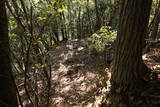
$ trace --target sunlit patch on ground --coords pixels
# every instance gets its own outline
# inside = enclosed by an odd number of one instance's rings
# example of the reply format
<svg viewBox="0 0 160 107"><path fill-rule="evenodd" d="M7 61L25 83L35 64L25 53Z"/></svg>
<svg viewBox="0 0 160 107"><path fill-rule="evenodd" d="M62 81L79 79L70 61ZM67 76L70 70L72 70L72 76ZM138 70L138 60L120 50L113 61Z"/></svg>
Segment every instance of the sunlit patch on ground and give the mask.
<svg viewBox="0 0 160 107"><path fill-rule="evenodd" d="M98 73L105 69L104 68L104 64L103 60L99 60L95 57L94 59L90 57L87 47L87 42L83 40L79 41L73 40L67 42L66 45L62 45L61 49L56 50L56 52L53 56L53 60L54 64L53 66L52 77L53 87L55 91L53 94L52 99L52 103L53 107L91 107L92 104L93 106L93 102L97 99L96 96L98 97L100 93L99 90L100 87L97 85L99 81L100 74ZM95 63L94 67L92 63L93 62Z"/></svg>
<svg viewBox="0 0 160 107"><path fill-rule="evenodd" d="M157 78L160 82L160 49L158 48L153 48L150 52L142 56L143 59L146 64L152 71L150 72L155 73L156 73L157 77Z"/></svg>

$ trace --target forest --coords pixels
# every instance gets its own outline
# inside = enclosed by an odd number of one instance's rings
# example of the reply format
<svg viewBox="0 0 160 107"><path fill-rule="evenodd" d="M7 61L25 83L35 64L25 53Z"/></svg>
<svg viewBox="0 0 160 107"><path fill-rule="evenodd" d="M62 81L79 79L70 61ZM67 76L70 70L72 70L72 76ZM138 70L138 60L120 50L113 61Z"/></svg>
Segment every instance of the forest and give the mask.
<svg viewBox="0 0 160 107"><path fill-rule="evenodd" d="M0 0L0 86L0 107L160 107L160 0Z"/></svg>

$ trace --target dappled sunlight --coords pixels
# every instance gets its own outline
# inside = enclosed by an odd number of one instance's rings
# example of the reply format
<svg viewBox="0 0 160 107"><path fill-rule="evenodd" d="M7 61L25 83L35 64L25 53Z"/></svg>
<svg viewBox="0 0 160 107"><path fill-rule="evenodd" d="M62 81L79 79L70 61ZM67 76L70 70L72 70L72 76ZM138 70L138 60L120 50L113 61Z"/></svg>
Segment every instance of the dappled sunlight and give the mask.
<svg viewBox="0 0 160 107"><path fill-rule="evenodd" d="M98 64L94 66L90 62L96 60L97 62L95 63L100 63L104 64L102 60L97 61L95 57L95 59L91 59L88 53L87 44L88 44L86 40L76 41L78 40L71 40L66 43L67 44L62 44L61 47L64 51L60 51L61 49L57 49L59 50L59 56L56 52L54 57L53 55L54 66L53 64L52 79L53 87L55 91L53 97L52 95L53 105L55 107L79 107L82 105L85 107L87 107L88 104L92 102L92 103L96 100L95 97L100 95L99 88L99 80L100 76L99 71L100 73L103 69L104 71L104 66L99 66ZM57 69L53 67L57 66L58 66Z"/></svg>
<svg viewBox="0 0 160 107"><path fill-rule="evenodd" d="M12 107L160 107L160 0L123 0L123 2L120 0L0 0L0 84L2 85L0 89L0 106L4 107L8 106Z"/></svg>
<svg viewBox="0 0 160 107"><path fill-rule="evenodd" d="M151 49L151 51L146 54L143 55L142 58L146 64L151 70L151 74L149 76L151 77L147 77L153 79L158 79L159 82L160 80L160 49L157 47L155 47ZM155 78L155 73L157 75Z"/></svg>

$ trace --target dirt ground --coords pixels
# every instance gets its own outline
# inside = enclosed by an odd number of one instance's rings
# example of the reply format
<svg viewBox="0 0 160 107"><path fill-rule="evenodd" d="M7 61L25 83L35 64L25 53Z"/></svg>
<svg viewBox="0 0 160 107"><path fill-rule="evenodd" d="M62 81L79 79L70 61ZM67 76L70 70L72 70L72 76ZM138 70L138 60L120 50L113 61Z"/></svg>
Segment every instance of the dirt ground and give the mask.
<svg viewBox="0 0 160 107"><path fill-rule="evenodd" d="M86 39L79 40L75 39L76 40L70 40L66 42L62 42L57 48L53 50L54 52L51 57L53 62L52 69L52 80L51 84L52 88L51 102L52 107L100 107L104 94L109 92L110 82L109 84L109 79L111 75L111 73L109 69L107 69L105 65L103 53L97 53L96 55L92 55L88 48L88 43ZM147 77L148 84L149 83L147 87L144 87L143 91L137 99L137 102L136 102L134 107L160 107L160 73L160 49L159 47L155 47L150 50L150 52L143 55L143 59L147 66L151 69L152 69L150 76L150 80L149 81ZM19 92L25 94L23 89ZM142 102L144 104L141 106Z"/></svg>
<svg viewBox="0 0 160 107"><path fill-rule="evenodd" d="M99 55L92 57L90 55L88 48L88 42L85 40L70 40L63 44L63 43L59 46L60 47L54 51L56 52L53 56L54 66L53 64L52 80L54 84L53 86L55 89L55 93L52 98L53 100L53 107L84 107L92 105L96 98L96 96L100 96L100 89L102 88L100 84L99 83L99 78L102 76L100 75L105 69L103 57L104 56Z"/></svg>
<svg viewBox="0 0 160 107"><path fill-rule="evenodd" d="M88 46L88 42L85 40L70 40L63 44L62 42L61 46L57 49L55 51L57 52L53 55L53 59L55 62L53 69L54 67L54 70L52 74L52 79L54 83L55 90L55 94L52 99L53 99L53 107L98 107L101 102L97 102L97 98L101 100L102 92L103 88L102 90L103 85L109 85L109 83L100 83L100 77L105 78L107 79L101 81L105 81L110 78L106 76L109 76L109 74L104 74L105 69L104 58L102 54L98 54L94 56L91 56L89 52ZM142 106L149 107L160 107L160 85L159 87L160 81L160 48L158 47L153 47L155 48L151 48L150 52L144 55L143 56L144 61L148 67L152 70L149 79L151 80L147 80L149 83L147 87L144 87L141 97L137 98L138 99L135 105L140 105L142 101L143 102L147 103Z"/></svg>

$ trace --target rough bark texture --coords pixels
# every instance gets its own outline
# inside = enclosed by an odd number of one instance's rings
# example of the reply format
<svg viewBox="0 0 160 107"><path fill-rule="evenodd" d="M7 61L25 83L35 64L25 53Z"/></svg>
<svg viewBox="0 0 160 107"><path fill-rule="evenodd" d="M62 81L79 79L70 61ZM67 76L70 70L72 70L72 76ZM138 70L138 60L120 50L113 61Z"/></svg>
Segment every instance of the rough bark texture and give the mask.
<svg viewBox="0 0 160 107"><path fill-rule="evenodd" d="M0 86L1 84L0 89L0 107L18 107L17 101L16 98L16 92L12 81L11 74L11 65L10 61L9 46L8 29L8 25L6 13L5 4L5 0L0 0Z"/></svg>
<svg viewBox="0 0 160 107"><path fill-rule="evenodd" d="M127 92L131 91L137 87L142 79L142 75L145 70L145 67L142 60L142 53L143 45L145 38L146 26L147 28L148 23L150 10L151 8L152 0L122 0L121 2L120 17L119 28L118 35L116 43L116 47L112 72L111 83L112 87L111 88L111 95L112 107L128 107L127 104L129 104L129 98L127 94L129 94Z"/></svg>

